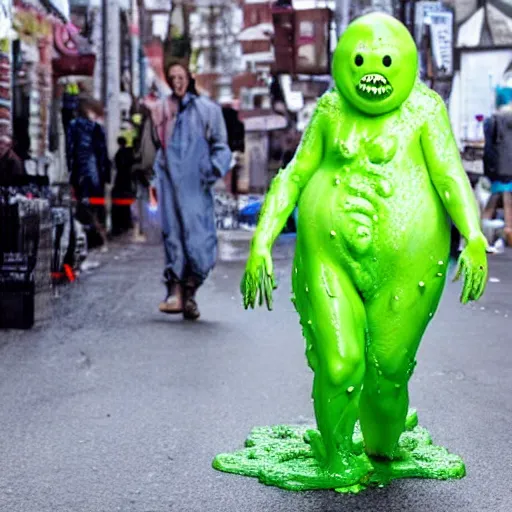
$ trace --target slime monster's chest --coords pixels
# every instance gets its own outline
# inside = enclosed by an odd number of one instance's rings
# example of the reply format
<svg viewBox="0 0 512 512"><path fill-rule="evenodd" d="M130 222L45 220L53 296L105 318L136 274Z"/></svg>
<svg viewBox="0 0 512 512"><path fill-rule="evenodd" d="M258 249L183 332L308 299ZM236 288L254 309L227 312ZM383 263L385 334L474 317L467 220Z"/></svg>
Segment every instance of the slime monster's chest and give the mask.
<svg viewBox="0 0 512 512"><path fill-rule="evenodd" d="M427 218L426 212L439 218L446 214L430 179L420 142L421 120L410 114L405 104L400 110L386 116L372 118L342 112L332 123L324 141L324 157L319 169L313 176L304 190L299 203L299 230L316 239L316 243L326 245L336 258L354 262L385 256L386 261L407 256L408 249L412 244L417 249L426 244L435 243L436 234L430 226L440 226L436 218Z"/></svg>

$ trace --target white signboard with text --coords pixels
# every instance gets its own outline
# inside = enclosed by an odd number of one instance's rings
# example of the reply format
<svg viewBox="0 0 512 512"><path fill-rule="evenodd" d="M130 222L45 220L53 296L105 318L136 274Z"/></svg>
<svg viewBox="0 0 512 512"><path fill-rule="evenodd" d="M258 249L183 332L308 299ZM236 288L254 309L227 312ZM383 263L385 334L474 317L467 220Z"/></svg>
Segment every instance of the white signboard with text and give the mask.
<svg viewBox="0 0 512 512"><path fill-rule="evenodd" d="M0 39L8 39L10 36L12 24L12 11L11 0L0 0Z"/></svg>
<svg viewBox="0 0 512 512"><path fill-rule="evenodd" d="M453 73L453 14L450 12L439 12L430 14L430 26L432 47L432 51L435 64L437 68L437 76L451 76Z"/></svg>

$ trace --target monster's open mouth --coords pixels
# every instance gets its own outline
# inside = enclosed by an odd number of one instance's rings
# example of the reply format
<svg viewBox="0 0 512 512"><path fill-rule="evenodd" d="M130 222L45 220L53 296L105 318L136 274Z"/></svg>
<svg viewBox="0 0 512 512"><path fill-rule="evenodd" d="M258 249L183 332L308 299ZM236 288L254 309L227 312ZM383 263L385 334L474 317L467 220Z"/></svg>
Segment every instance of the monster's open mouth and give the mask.
<svg viewBox="0 0 512 512"><path fill-rule="evenodd" d="M379 74L368 74L363 76L357 86L357 91L359 95L366 99L373 100L382 100L392 95L393 89L386 78Z"/></svg>

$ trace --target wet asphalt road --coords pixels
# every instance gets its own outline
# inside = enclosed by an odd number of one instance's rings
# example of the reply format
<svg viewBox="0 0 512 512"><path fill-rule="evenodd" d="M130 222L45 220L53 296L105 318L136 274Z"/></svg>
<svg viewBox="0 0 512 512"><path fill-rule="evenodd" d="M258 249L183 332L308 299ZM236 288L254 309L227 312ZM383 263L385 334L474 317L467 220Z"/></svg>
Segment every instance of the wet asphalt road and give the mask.
<svg viewBox="0 0 512 512"><path fill-rule="evenodd" d="M163 291L159 281L161 258L159 246L119 246L103 257L104 266L62 291L61 297L49 306L31 332L0 332L0 512L163 512L167 511L222 512L311 512L360 511L407 512L440 511L505 512L512 510L512 396L512 356L510 330L512 315L512 256L492 256L491 276L500 280L489 284L488 292L481 304L464 308L457 304L458 285L449 285L440 311L423 341L412 386L412 405L419 410L420 423L430 429L435 441L464 457L469 474L464 480L444 482L409 480L353 497L329 492L292 493L264 486L253 479L215 472L210 465L215 454L240 448L252 426L313 420L310 396L311 375L305 363L299 325L289 299L289 260L277 261L280 284L274 313L241 311L237 288L243 265L221 262L199 296L203 319L194 325L160 315L155 309Z"/></svg>

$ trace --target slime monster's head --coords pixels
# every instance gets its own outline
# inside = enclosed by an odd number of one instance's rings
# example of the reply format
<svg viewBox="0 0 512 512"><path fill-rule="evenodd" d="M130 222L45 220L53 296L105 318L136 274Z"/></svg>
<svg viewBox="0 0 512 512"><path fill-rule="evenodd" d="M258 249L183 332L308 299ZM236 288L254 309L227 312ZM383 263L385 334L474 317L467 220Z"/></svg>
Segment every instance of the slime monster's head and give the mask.
<svg viewBox="0 0 512 512"><path fill-rule="evenodd" d="M355 107L368 115L379 115L387 113L399 107L407 98L411 92L417 77L418 61L417 49L414 40L405 26L395 18L381 13L373 13L360 17L350 24L338 42L333 61L333 77L339 92Z"/></svg>

